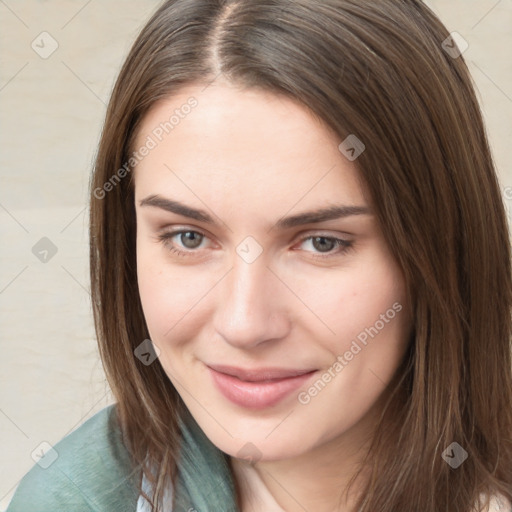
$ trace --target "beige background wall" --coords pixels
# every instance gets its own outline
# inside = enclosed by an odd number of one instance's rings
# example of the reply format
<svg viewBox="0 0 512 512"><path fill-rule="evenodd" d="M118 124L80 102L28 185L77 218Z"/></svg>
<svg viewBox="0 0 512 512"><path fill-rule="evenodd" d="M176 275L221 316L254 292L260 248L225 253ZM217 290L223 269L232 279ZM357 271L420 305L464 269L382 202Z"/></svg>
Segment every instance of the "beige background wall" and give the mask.
<svg viewBox="0 0 512 512"><path fill-rule="evenodd" d="M54 444L86 419L113 401L104 380L95 344L89 303L87 253L87 192L89 173L113 80L136 34L159 2L155 0L17 0L0 0L0 177L0 349L0 510L4 510L19 480L34 463L31 455L43 441ZM512 0L432 0L427 2L451 30L459 32L469 44L464 56L468 62L478 89L507 203L512 208L512 161L509 156L512 139Z"/></svg>

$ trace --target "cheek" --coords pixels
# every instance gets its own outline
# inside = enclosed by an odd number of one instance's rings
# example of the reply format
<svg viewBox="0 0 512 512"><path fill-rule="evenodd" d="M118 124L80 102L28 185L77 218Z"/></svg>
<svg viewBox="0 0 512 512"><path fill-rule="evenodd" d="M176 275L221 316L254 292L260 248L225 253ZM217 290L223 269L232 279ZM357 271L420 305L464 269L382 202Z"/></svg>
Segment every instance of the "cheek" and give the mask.
<svg viewBox="0 0 512 512"><path fill-rule="evenodd" d="M345 306L339 313L335 329L342 334L336 345L336 356L341 355L345 382L350 394L358 395L363 402L371 403L388 384L402 359L408 344L409 319L406 307L406 293L402 276L395 264L383 256L359 275L359 280L353 275L347 285L348 294L344 296Z"/></svg>
<svg viewBox="0 0 512 512"><path fill-rule="evenodd" d="M400 337L400 327L403 323L405 294L401 278L396 270L383 266L374 268L348 283L349 296L345 297L345 306L340 316L342 324L338 323L337 328L342 329L343 325L352 326L349 333L351 339L356 339L363 344L376 336L390 338L398 341Z"/></svg>
<svg viewBox="0 0 512 512"><path fill-rule="evenodd" d="M302 319L296 321L304 324L304 318L310 318L308 328L326 343L331 352L342 353L349 349L352 341L357 338L364 344L365 340L373 339L377 333L383 337L394 338L399 335L400 327L405 320L404 308L405 298L405 290L401 273L395 264L380 250L358 260L351 267L333 272L323 272L297 281L297 294L315 315L302 315Z"/></svg>
<svg viewBox="0 0 512 512"><path fill-rule="evenodd" d="M331 435L336 435L358 422L377 401L393 377L405 353L408 343L409 318L406 309L406 296L401 273L395 265L384 257L373 260L371 265L363 265L356 271L347 272L331 282L333 293L318 296L322 318L335 333L316 338L329 353L320 377L298 397L299 403L304 404L309 415L321 417L325 410L334 410L331 423L325 426Z"/></svg>
<svg viewBox="0 0 512 512"><path fill-rule="evenodd" d="M200 302L207 290L208 282L194 271L181 268L166 261L165 252L161 249L157 250L140 244L137 249L137 270L139 293L145 318L151 338L157 345L167 339L176 339L176 335L185 338L189 335L188 331L192 322L187 321L193 316L201 312Z"/></svg>

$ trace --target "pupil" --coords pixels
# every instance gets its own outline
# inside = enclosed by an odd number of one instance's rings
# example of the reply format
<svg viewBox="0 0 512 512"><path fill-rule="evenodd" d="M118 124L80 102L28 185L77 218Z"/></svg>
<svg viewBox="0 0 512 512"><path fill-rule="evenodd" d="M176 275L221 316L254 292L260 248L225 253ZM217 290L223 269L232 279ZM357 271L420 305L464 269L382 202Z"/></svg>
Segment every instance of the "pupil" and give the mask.
<svg viewBox="0 0 512 512"><path fill-rule="evenodd" d="M335 244L334 240L324 237L316 237L314 238L313 239L313 245L315 249L320 251L321 252L328 252L333 249Z"/></svg>
<svg viewBox="0 0 512 512"><path fill-rule="evenodd" d="M181 234L181 236L182 242L184 246L190 249L195 248L199 246L202 240L202 235L199 234L194 232L186 232Z"/></svg>

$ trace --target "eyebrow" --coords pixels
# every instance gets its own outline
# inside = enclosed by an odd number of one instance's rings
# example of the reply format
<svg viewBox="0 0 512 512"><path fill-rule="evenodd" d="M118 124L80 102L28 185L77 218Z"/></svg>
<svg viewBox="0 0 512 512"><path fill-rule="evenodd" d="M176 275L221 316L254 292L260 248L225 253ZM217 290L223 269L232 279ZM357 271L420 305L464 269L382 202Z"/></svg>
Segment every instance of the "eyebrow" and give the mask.
<svg viewBox="0 0 512 512"><path fill-rule="evenodd" d="M286 229L307 224L323 222L342 218L355 215L367 215L371 214L371 210L366 206L341 205L318 209L282 218L277 221L274 226L279 229ZM219 223L214 220L212 216L204 210L194 208L174 200L169 199L158 195L151 195L143 199L139 203L141 207L149 206L158 208L202 222L214 225L218 227Z"/></svg>

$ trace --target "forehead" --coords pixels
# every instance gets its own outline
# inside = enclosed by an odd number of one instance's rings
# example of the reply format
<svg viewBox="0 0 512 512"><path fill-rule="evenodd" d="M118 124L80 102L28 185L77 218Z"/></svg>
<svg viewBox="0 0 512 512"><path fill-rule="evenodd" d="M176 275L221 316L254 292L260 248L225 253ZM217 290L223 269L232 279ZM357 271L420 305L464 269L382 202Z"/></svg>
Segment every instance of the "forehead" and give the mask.
<svg viewBox="0 0 512 512"><path fill-rule="evenodd" d="M226 84L213 84L209 86L193 85L182 89L178 93L155 104L142 121L135 140L134 151L146 145L151 148L134 169L136 196L153 193L176 195L177 188L184 193L188 184L189 192L225 198L227 189L231 192L231 200L250 201L256 198L268 200L273 198L290 207L306 194L311 201L319 194L333 200L349 203L362 202L362 188L355 165L344 157L338 149L341 140L305 107L287 97L253 89L242 90Z"/></svg>

